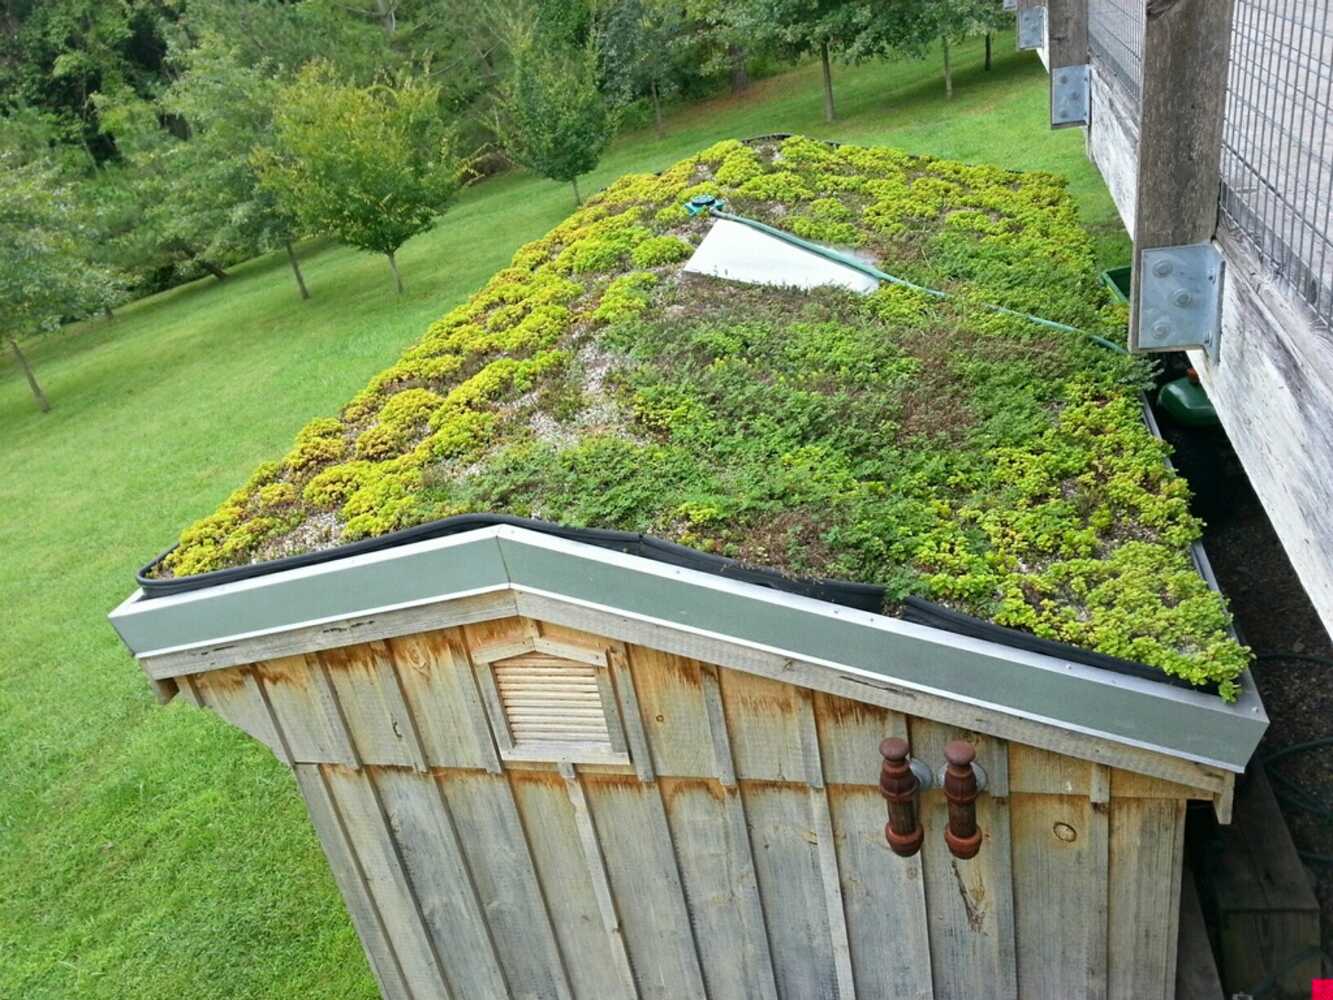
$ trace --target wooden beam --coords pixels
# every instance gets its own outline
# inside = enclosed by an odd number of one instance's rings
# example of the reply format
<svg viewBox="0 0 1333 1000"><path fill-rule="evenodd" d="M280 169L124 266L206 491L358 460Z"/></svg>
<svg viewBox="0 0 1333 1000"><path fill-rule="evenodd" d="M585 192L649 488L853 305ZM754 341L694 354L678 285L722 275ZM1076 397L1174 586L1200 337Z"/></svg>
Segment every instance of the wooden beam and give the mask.
<svg viewBox="0 0 1333 1000"><path fill-rule="evenodd" d="M637 1000L640 995L626 946L601 846L584 791L573 765L562 762L559 766L559 772L563 778L574 814L589 878L596 898L615 964L624 985L626 998Z"/></svg>
<svg viewBox="0 0 1333 1000"><path fill-rule="evenodd" d="M1047 0L1047 34L1049 67L1052 71L1065 66L1080 66L1088 63L1089 53L1088 28L1088 0Z"/></svg>
<svg viewBox="0 0 1333 1000"><path fill-rule="evenodd" d="M1082 121L1058 121L1057 113L1058 83L1060 71L1072 67L1084 67L1089 64L1088 15L1088 0L1047 0L1046 34L1050 97L1049 103L1051 128L1083 127L1089 123L1086 116ZM1091 88L1090 77L1085 76L1085 87ZM1090 110L1090 103L1084 110Z"/></svg>
<svg viewBox="0 0 1333 1000"><path fill-rule="evenodd" d="M1217 229L1222 139L1234 0L1147 0L1145 11L1134 230L1134 288L1130 343L1137 343L1140 261L1143 250L1209 242Z"/></svg>

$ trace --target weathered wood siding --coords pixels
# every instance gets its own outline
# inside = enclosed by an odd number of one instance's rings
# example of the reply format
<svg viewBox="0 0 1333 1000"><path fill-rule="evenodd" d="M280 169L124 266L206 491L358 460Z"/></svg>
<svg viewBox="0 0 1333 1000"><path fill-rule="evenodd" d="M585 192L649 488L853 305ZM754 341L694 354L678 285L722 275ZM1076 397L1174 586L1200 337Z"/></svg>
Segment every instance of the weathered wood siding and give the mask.
<svg viewBox="0 0 1333 1000"><path fill-rule="evenodd" d="M181 681L186 697L241 727L291 764L380 988L392 1000L520 998L763 998L787 1000L910 998L1167 998L1172 996L1184 799L1202 792L779 681L521 618L511 618L193 675ZM598 664L611 708L608 729L630 757L626 764L504 759L484 687L487 665L535 648ZM977 808L985 845L972 861L954 860L943 843L945 804L939 790L924 795L925 848L910 860L893 856L884 840L885 807L877 788L880 741L891 734L910 738L914 756L939 767L945 742L961 735L974 743L989 782Z"/></svg>

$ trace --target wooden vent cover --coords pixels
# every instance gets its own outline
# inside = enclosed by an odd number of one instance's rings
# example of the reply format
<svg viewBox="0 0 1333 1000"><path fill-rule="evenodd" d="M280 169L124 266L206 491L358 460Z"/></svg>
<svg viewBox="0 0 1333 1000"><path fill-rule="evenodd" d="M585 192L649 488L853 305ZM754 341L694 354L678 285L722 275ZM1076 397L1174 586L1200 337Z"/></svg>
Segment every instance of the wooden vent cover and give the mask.
<svg viewBox="0 0 1333 1000"><path fill-rule="evenodd" d="M594 745L609 752L611 745L605 710L599 692L595 667L541 654L529 654L497 663L493 666L498 691L512 738L516 746L527 744L572 743Z"/></svg>
<svg viewBox="0 0 1333 1000"><path fill-rule="evenodd" d="M507 760L601 763L629 763L605 656L600 652L562 645L537 638L521 644L527 648L520 652L511 647L478 657L488 672L488 706L501 757Z"/></svg>

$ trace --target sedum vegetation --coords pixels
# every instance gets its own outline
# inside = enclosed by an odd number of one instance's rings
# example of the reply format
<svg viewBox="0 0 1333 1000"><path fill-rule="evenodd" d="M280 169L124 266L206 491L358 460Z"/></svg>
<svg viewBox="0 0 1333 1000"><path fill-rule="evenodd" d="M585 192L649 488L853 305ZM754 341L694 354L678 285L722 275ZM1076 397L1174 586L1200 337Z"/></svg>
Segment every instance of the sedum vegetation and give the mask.
<svg viewBox="0 0 1333 1000"><path fill-rule="evenodd" d="M1145 363L1068 334L971 306L989 301L1115 338L1126 321L1096 280L1090 241L1059 178L852 146L834 148L800 137L756 147L725 141L656 175L625 176L539 240L527 245L469 301L448 313L334 417L309 423L284 459L261 467L218 511L187 529L159 572L187 575L356 540L465 511L507 512L565 523L641 531L794 575L853 579L885 585L890 607L914 593L1005 625L1144 663L1233 697L1249 653L1229 636L1227 608L1194 571L1187 549L1202 527L1189 513L1187 487L1165 465L1166 449L1142 423L1138 392L1151 375ZM888 271L959 296L949 304L894 285L862 297L830 289L808 294L683 275L680 264L710 225L685 213L683 202L700 192L722 196L734 210L817 240L851 246Z"/></svg>

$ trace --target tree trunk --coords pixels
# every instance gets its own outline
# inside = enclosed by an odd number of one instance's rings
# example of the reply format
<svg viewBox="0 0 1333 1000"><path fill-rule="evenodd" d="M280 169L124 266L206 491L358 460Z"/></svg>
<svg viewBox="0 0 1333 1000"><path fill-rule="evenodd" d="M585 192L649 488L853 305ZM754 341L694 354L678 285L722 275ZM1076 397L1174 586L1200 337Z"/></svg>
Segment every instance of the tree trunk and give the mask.
<svg viewBox="0 0 1333 1000"><path fill-rule="evenodd" d="M396 293L400 295L403 293L404 289L403 283L396 262L395 253L391 252L386 255L395 283Z"/></svg>
<svg viewBox="0 0 1333 1000"><path fill-rule="evenodd" d="M10 335L9 340L15 359L25 376L40 412L50 412L50 404L29 363L22 351L16 338Z"/></svg>
<svg viewBox="0 0 1333 1000"><path fill-rule="evenodd" d="M831 123L835 121L835 112L829 50L827 41L821 43L820 49L823 79L824 103L824 113L825 121Z"/></svg>
<svg viewBox="0 0 1333 1000"><path fill-rule="evenodd" d="M290 240L286 240L285 246L290 265L294 274L302 300L308 300L310 296L301 271L298 260L294 252L293 246Z"/></svg>
<svg viewBox="0 0 1333 1000"><path fill-rule="evenodd" d="M581 198L577 181L577 177L571 179L576 205L581 205Z"/></svg>
<svg viewBox="0 0 1333 1000"><path fill-rule="evenodd" d="M376 12L386 36L392 36L396 29L396 0L376 0Z"/></svg>
<svg viewBox="0 0 1333 1000"><path fill-rule="evenodd" d="M943 55L943 63L946 97L951 99L953 95L953 90L950 59L949 41L947 37L942 37Z"/></svg>
<svg viewBox="0 0 1333 1000"><path fill-rule="evenodd" d="M650 83L652 101L653 105L655 122L655 133L659 138L662 134L663 128L663 119L659 89L655 80Z"/></svg>
<svg viewBox="0 0 1333 1000"><path fill-rule="evenodd" d="M728 54L731 65L731 92L733 96L741 94L748 88L749 80L744 51L740 46L733 44L728 46Z"/></svg>
<svg viewBox="0 0 1333 1000"><path fill-rule="evenodd" d="M199 264L210 274L219 281L225 280L228 276L223 269L214 263L204 258L196 258Z"/></svg>
<svg viewBox="0 0 1333 1000"><path fill-rule="evenodd" d="M984 70L989 72L992 68L992 33L988 31L985 35L985 53Z"/></svg>
<svg viewBox="0 0 1333 1000"><path fill-rule="evenodd" d="M111 321L115 318L112 306L108 304L103 306L104 317L107 321Z"/></svg>

